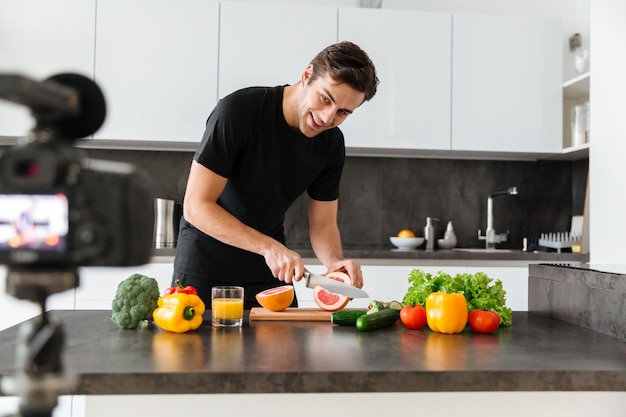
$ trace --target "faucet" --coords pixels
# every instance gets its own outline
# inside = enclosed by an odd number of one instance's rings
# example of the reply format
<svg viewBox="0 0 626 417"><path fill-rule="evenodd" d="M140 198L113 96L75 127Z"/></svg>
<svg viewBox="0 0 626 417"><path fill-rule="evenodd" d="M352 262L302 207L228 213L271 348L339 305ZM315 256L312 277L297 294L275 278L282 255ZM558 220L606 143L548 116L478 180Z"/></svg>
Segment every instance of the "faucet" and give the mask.
<svg viewBox="0 0 626 417"><path fill-rule="evenodd" d="M507 241L508 233L497 234L493 226L493 198L502 195L518 195L517 187L511 187L506 190L493 192L488 196L487 205L487 227L485 235L481 237L481 229L478 230L478 240L486 240L486 249L495 249L496 244Z"/></svg>

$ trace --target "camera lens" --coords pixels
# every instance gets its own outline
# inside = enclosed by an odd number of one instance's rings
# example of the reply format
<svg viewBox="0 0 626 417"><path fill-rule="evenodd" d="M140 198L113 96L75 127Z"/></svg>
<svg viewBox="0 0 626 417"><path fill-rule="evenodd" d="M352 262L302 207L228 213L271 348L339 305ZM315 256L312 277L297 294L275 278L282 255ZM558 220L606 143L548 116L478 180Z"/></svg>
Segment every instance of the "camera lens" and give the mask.
<svg viewBox="0 0 626 417"><path fill-rule="evenodd" d="M41 171L39 161L30 159L28 160L19 160L15 162L14 168L14 172L15 176L29 178L34 178L38 177Z"/></svg>

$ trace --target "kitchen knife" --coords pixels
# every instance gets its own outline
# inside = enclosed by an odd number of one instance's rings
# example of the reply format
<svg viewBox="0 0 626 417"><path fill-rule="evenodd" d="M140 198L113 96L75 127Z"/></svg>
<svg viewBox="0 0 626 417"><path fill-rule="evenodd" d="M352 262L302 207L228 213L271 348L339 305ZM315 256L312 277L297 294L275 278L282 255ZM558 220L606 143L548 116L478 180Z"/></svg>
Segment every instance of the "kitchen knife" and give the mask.
<svg viewBox="0 0 626 417"><path fill-rule="evenodd" d="M318 285L330 292L352 298L366 298L370 296L364 291L351 285L307 271L305 271L302 277L306 279L305 284L307 288L313 288Z"/></svg>

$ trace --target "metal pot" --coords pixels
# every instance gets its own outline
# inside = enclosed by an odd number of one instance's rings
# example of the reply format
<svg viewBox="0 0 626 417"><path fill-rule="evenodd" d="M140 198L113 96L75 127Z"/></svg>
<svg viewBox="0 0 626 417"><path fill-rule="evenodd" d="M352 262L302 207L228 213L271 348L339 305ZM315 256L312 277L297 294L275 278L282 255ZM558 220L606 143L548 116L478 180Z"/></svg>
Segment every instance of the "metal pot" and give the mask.
<svg viewBox="0 0 626 417"><path fill-rule="evenodd" d="M171 248L176 247L179 223L182 213L182 203L173 200L157 198L154 203L155 212L154 241L153 243L155 248Z"/></svg>

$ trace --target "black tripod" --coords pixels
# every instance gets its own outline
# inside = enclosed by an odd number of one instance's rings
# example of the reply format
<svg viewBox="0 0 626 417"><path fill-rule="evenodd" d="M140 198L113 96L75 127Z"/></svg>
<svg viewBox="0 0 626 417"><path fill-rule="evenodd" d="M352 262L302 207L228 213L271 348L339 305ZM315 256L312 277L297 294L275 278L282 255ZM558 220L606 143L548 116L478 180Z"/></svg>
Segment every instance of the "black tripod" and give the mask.
<svg viewBox="0 0 626 417"><path fill-rule="evenodd" d="M78 276L76 268L9 267L7 277L7 292L17 298L37 302L41 308L41 315L21 326L16 353L16 370L15 374L2 380L2 389L5 393L20 397L19 416L26 417L51 417L60 394L69 394L76 385L76 380L64 372L62 358L65 337L62 325L51 321L44 306L49 295L78 287Z"/></svg>

